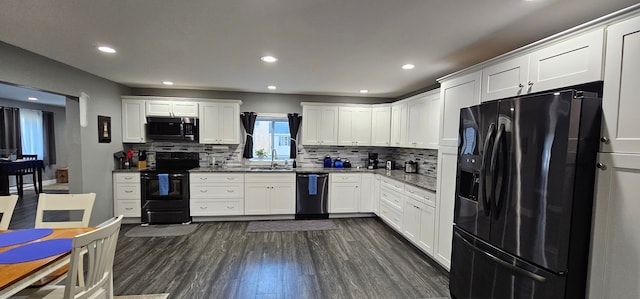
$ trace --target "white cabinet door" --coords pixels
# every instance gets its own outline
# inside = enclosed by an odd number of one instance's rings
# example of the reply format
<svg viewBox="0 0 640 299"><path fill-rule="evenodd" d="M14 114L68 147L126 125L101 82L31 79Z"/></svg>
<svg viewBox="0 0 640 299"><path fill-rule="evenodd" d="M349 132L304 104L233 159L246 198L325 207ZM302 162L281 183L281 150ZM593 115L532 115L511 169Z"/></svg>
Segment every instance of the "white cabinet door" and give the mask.
<svg viewBox="0 0 640 299"><path fill-rule="evenodd" d="M302 130L302 145L337 145L338 136L338 107L303 105Z"/></svg>
<svg viewBox="0 0 640 299"><path fill-rule="evenodd" d="M424 206L420 211L420 233L417 242L419 247L433 257L434 249L435 223L435 208L430 206Z"/></svg>
<svg viewBox="0 0 640 299"><path fill-rule="evenodd" d="M142 143L146 142L145 133L146 116L145 115L145 100L122 100L122 143Z"/></svg>
<svg viewBox="0 0 640 299"><path fill-rule="evenodd" d="M270 189L272 184L268 183L245 183L245 200L244 215L264 215L269 214L269 204Z"/></svg>
<svg viewBox="0 0 640 299"><path fill-rule="evenodd" d="M441 116L440 137L439 146L449 146L458 147L459 116L461 108L480 104L481 76L481 70L473 73L468 74L458 77L452 78L442 82L440 90L442 103Z"/></svg>
<svg viewBox="0 0 640 299"><path fill-rule="evenodd" d="M381 181L381 176L377 174L374 175L373 196L373 211L376 215L380 216L379 211L380 193Z"/></svg>
<svg viewBox="0 0 640 299"><path fill-rule="evenodd" d="M457 148L451 147L440 147L438 154L438 191L436 194L436 241L434 254L437 261L447 269L451 268L450 267L451 250L453 231L453 217L455 193L456 181L457 155Z"/></svg>
<svg viewBox="0 0 640 299"><path fill-rule="evenodd" d="M224 144L240 144L240 119L239 104L231 103L220 103L219 127L220 128L219 135L219 143Z"/></svg>
<svg viewBox="0 0 640 299"><path fill-rule="evenodd" d="M391 108L391 146L399 147L405 145L407 138L407 106L406 102L402 102L404 103L393 104Z"/></svg>
<svg viewBox="0 0 640 299"><path fill-rule="evenodd" d="M172 112L172 106L170 101L153 101L150 100L146 101L146 116L167 116L165 117L171 116Z"/></svg>
<svg viewBox="0 0 640 299"><path fill-rule="evenodd" d="M416 243L420 234L421 223L420 222L421 213L419 204L418 204L413 200L405 197L405 206L403 210L403 227L402 231L403 235L411 241Z"/></svg>
<svg viewBox="0 0 640 299"><path fill-rule="evenodd" d="M295 192L296 192L294 183L271 183L270 196L270 205L269 214L295 214L295 203L296 205Z"/></svg>
<svg viewBox="0 0 640 299"><path fill-rule="evenodd" d="M360 199L359 208L359 212L368 213L374 212L374 173L363 173L361 177Z"/></svg>
<svg viewBox="0 0 640 299"><path fill-rule="evenodd" d="M428 99L423 97L412 100L407 103L407 142L404 146L419 148L424 148L427 141L426 131L428 124L427 113L428 115Z"/></svg>
<svg viewBox="0 0 640 299"><path fill-rule="evenodd" d="M391 106L383 106L379 107L372 107L371 129L371 133L372 138L371 143L372 146L390 146L391 120Z"/></svg>
<svg viewBox="0 0 640 299"><path fill-rule="evenodd" d="M442 101L440 97L440 93L438 89L435 94L431 95L427 98L427 104L426 113L425 117L427 122L425 128L423 128L423 132L425 135L425 142L423 148L434 149L438 149L439 143L439 130L441 123L441 105Z"/></svg>
<svg viewBox="0 0 640 299"><path fill-rule="evenodd" d="M352 123L352 135L355 142L357 146L366 146L371 145L371 107L356 107L354 115L355 117Z"/></svg>
<svg viewBox="0 0 640 299"><path fill-rule="evenodd" d="M178 117L198 117L198 103L196 102L192 102L174 101L176 102L172 102L172 112L173 116Z"/></svg>
<svg viewBox="0 0 640 299"><path fill-rule="evenodd" d="M637 85L640 81L640 16L609 27L607 31L607 39L606 62L604 76L604 87L602 107L603 111L602 137L601 151L609 152L640 153L640 130L636 129L640 126L638 115L640 108L640 101L637 94Z"/></svg>
<svg viewBox="0 0 640 299"><path fill-rule="evenodd" d="M199 143L204 144L215 144L219 143L220 119L219 121L220 112L220 108L219 104L215 103L201 103L200 107L199 132Z"/></svg>
<svg viewBox="0 0 640 299"><path fill-rule="evenodd" d="M529 61L529 54L518 57L495 64L485 68L482 71L482 102L487 101L504 98L516 96L526 93L528 89Z"/></svg>
<svg viewBox="0 0 640 299"><path fill-rule="evenodd" d="M356 116L355 117L356 111L351 107L339 107L338 128L338 145L356 146L355 141L353 129L354 123Z"/></svg>
<svg viewBox="0 0 640 299"><path fill-rule="evenodd" d="M530 54L529 80L526 87L530 93L559 88L584 83L602 80L602 68L604 33L604 29L599 29L536 51Z"/></svg>
<svg viewBox="0 0 640 299"><path fill-rule="evenodd" d="M330 186L329 213L354 213L358 212L358 204L360 200L360 191L359 184L355 183L331 183Z"/></svg>
<svg viewBox="0 0 640 299"><path fill-rule="evenodd" d="M607 168L600 168L597 172L597 180L592 231L588 293L590 298L640 298L640 285L637 280L640 272L640 227L638 223L638 211L640 211L640 202L638 194L640 194L640 155L618 154L600 154L599 161Z"/></svg>

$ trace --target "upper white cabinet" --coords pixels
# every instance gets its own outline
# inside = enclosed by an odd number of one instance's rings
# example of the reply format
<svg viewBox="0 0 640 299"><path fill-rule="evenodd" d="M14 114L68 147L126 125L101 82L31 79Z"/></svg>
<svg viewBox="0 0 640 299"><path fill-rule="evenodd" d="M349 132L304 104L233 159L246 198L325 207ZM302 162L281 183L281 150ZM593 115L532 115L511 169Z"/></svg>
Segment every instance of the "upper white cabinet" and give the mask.
<svg viewBox="0 0 640 299"><path fill-rule="evenodd" d="M593 209L594 216L592 228L588 293L588 298L596 299L607 298L640 298L640 287L638 283L638 275L640 271L640 227L637 223L640 201L638 197L640 190L640 155L600 153L598 161L604 166L596 170L597 180L595 201Z"/></svg>
<svg viewBox="0 0 640 299"><path fill-rule="evenodd" d="M441 82L440 94L441 102L441 119L440 123L439 146L458 146L458 136L460 109L462 108L480 104L481 76L481 70L475 72L466 74L461 76L448 79Z"/></svg>
<svg viewBox="0 0 640 299"><path fill-rule="evenodd" d="M594 31L553 44L539 50L487 66L482 71L482 101L487 101L530 93L560 88L568 86L602 80L602 64L604 33L603 28Z"/></svg>
<svg viewBox="0 0 640 299"><path fill-rule="evenodd" d="M303 108L302 117L302 145L336 145L338 137L338 107L335 105L310 105L302 103Z"/></svg>
<svg viewBox="0 0 640 299"><path fill-rule="evenodd" d="M145 133L145 126L146 122L145 111L145 100L140 100L122 99L122 143L142 143L146 142Z"/></svg>
<svg viewBox="0 0 640 299"><path fill-rule="evenodd" d="M406 142L404 146L408 147L437 149L438 145L438 140L440 116L440 91L438 89L422 94L407 101L407 119Z"/></svg>
<svg viewBox="0 0 640 299"><path fill-rule="evenodd" d="M200 134L199 139L199 143L204 144L240 144L240 120L239 103L229 102L202 102L199 106L199 112L200 116L199 125Z"/></svg>
<svg viewBox="0 0 640 299"><path fill-rule="evenodd" d="M371 115L371 146L390 146L391 118L391 105L387 104L383 105L373 105Z"/></svg>
<svg viewBox="0 0 640 299"><path fill-rule="evenodd" d="M640 130L636 129L640 126L638 115L640 108L640 101L638 97L636 88L640 80L640 16L609 27L607 31L607 44L604 75L604 87L602 108L603 114L601 152L610 152L640 153Z"/></svg>
<svg viewBox="0 0 640 299"><path fill-rule="evenodd" d="M338 109L338 145L362 146L371 145L371 123L372 125L371 116L372 110L370 106L340 106Z"/></svg>
<svg viewBox="0 0 640 299"><path fill-rule="evenodd" d="M178 101L161 101L147 100L146 103L146 116L159 116L182 117L198 117L198 102Z"/></svg>
<svg viewBox="0 0 640 299"><path fill-rule="evenodd" d="M407 136L407 103L404 101L397 103L393 103L391 107L391 132L390 136L391 142L391 146L399 147L406 144Z"/></svg>

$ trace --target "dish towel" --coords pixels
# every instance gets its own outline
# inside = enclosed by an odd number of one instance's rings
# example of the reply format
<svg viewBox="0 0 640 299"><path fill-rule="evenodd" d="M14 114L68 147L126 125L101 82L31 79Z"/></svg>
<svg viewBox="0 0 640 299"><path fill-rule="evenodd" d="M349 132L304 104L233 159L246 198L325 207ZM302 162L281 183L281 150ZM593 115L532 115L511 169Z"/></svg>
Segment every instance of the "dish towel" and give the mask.
<svg viewBox="0 0 640 299"><path fill-rule="evenodd" d="M308 181L309 186L308 187L309 195L317 195L317 178L318 178L317 174L310 174L308 175L309 179L309 183Z"/></svg>
<svg viewBox="0 0 640 299"><path fill-rule="evenodd" d="M159 195L162 196L167 196L169 191L169 181L168 174L158 174L159 188Z"/></svg>

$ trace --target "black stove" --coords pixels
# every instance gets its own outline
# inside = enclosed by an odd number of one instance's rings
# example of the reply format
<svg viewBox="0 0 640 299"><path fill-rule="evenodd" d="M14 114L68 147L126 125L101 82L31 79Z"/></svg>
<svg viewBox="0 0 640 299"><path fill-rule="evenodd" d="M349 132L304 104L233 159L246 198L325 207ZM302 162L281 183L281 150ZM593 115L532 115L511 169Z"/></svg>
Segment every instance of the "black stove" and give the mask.
<svg viewBox="0 0 640 299"><path fill-rule="evenodd" d="M155 169L148 169L141 172L141 204L142 206L141 221L143 225L154 224L189 223L191 222L189 207L189 177L188 170L199 167L199 153L195 152L156 152L156 165Z"/></svg>

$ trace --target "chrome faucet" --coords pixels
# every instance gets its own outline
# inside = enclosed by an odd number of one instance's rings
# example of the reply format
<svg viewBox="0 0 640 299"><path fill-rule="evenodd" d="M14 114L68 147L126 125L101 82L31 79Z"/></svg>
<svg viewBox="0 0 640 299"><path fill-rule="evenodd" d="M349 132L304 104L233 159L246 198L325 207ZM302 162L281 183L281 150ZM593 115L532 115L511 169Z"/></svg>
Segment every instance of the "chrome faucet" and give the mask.
<svg viewBox="0 0 640 299"><path fill-rule="evenodd" d="M274 169L276 165L276 162L275 164L274 160L277 154L277 152L275 148L272 149L271 158L271 169Z"/></svg>

